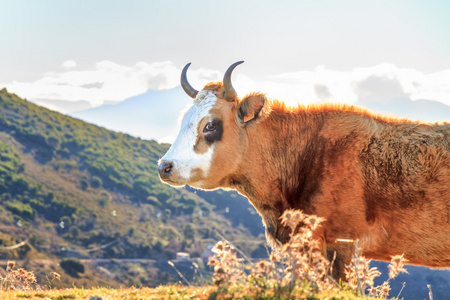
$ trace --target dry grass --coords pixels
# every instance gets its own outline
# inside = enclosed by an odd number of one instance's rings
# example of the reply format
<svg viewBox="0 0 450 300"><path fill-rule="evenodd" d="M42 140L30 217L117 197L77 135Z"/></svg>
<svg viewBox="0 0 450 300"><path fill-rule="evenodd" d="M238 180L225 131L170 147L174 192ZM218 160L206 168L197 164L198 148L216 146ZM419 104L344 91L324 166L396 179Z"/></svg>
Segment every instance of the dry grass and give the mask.
<svg viewBox="0 0 450 300"><path fill-rule="evenodd" d="M34 291L16 292L12 291L0 292L0 297L2 300L31 299L49 299L53 300L66 299L90 299L94 300L107 299L207 299L214 289L213 287L190 287L173 285L175 286L162 286L155 288L126 288L122 289L100 288L87 289L77 288L53 290Z"/></svg>
<svg viewBox="0 0 450 300"><path fill-rule="evenodd" d="M239 290L245 291L246 295L256 299L265 298L287 299L294 298L320 298L327 294L336 297L341 295L357 297L366 295L383 299L389 297L390 285L390 280L394 278L399 274L406 271L404 267L405 260L402 255L394 256L389 267L389 279L379 286L374 286L374 279L381 274L376 268L369 268L370 260L362 257L356 241L352 264L346 268L347 282L339 284L331 277L332 265L323 255L318 241L314 239L314 230L319 227L323 219L313 215L308 216L297 210L288 210L281 216L282 224L291 228L290 241L282 246L277 252L271 252L269 260L260 261L255 264L244 262L242 258L238 258L235 248L230 242L218 242L214 248L215 255L210 258L209 265L214 267L213 283L218 287L216 295L227 298L240 297Z"/></svg>
<svg viewBox="0 0 450 300"><path fill-rule="evenodd" d="M371 295L385 300L389 296L390 286L390 281L396 277L401 273L407 273L406 269L404 269L404 265L407 260L401 255L397 255L393 257L389 265L389 279L378 286L374 286L374 279L382 274L377 269L376 267L370 268L370 264L371 260L365 258L359 254L360 250L357 245L357 240L355 246L355 252L352 259L352 264L345 270L346 272L347 285L353 289L359 291L360 294L364 294L367 292ZM402 291L396 296L399 297L401 292Z"/></svg>
<svg viewBox="0 0 450 300"><path fill-rule="evenodd" d="M15 266L15 261L8 261L6 271L6 276L0 276L0 281L1 285L0 287L0 291L15 290L25 291L29 290L33 290L37 289L37 285L36 278L33 272L27 271L22 268L17 269L19 270L14 270Z"/></svg>
<svg viewBox="0 0 450 300"><path fill-rule="evenodd" d="M256 298L268 293L277 298L289 298L295 289L302 294L312 294L335 289L336 286L329 275L330 269L330 264L322 254L318 242L313 237L313 232L323 220L315 216L306 216L300 211L285 211L282 217L282 223L291 228L291 235L290 242L282 246L278 252L271 252L269 260L265 260L246 266L237 256L234 246L228 242L218 242L213 250L216 254L210 258L209 265L214 267L213 283L224 291L226 287L233 285L249 286ZM249 276L246 271L246 267L250 269ZM303 225L298 228L299 223Z"/></svg>
<svg viewBox="0 0 450 300"><path fill-rule="evenodd" d="M227 292L218 292L215 286L193 287L174 285L172 286L162 286L155 288L120 288L122 289L100 288L87 289L77 288L52 290L32 291L22 291L24 292L10 291L0 292L0 297L2 300L33 299L45 300L49 299L53 300L68 299L98 300L103 299L134 299L211 299L289 299L284 297L279 297L270 293L263 295L257 295L251 290L244 287L237 287L228 289ZM349 291L340 291L339 293L331 292L323 292L313 296L306 293L300 293L295 288L290 299L354 299L376 299L364 296L360 298Z"/></svg>
<svg viewBox="0 0 450 300"><path fill-rule="evenodd" d="M92 289L50 289L52 281L59 279L59 274L51 274L48 279L48 286L45 290L37 284L33 273L22 269L14 270L14 263L8 264L6 277L0 277L1 283L0 298L4 300L21 298L34 299L218 299L385 299L389 296L390 286L390 280L394 278L399 274L405 272L403 255L394 256L389 267L389 279L378 286L374 286L374 279L381 274L376 268L369 268L370 260L361 257L357 242L351 265L347 266L346 275L347 282L338 284L331 278L332 264L322 254L319 242L314 239L313 231L322 223L323 219L312 215L308 216L299 211L289 210L282 215L282 223L291 228L291 240L277 251L270 254L269 259L253 263L232 244L227 241L219 241L213 248L214 255L210 259L209 264L214 270L212 281L213 285L208 285L196 287L176 285L153 288L137 288L115 289L102 288ZM432 299L431 288L430 299Z"/></svg>
<svg viewBox="0 0 450 300"><path fill-rule="evenodd" d="M16 270L14 269L16 265L15 261L8 261L6 268L6 275L0 275L0 294L2 294L2 300L3 298L3 293L9 291L15 292L20 291L39 291L45 288L38 284L34 272L30 271L20 268ZM60 274L51 271L50 276L46 276L46 288L51 288L54 280L60 280Z"/></svg>

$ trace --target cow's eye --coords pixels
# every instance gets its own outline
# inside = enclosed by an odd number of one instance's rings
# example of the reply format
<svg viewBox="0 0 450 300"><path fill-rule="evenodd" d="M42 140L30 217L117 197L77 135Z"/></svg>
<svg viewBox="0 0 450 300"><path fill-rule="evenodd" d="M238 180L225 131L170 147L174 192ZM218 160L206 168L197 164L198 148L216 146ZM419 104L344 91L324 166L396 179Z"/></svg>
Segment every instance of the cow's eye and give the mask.
<svg viewBox="0 0 450 300"><path fill-rule="evenodd" d="M223 121L217 118L216 119L210 120L205 126L203 130L203 135L206 142L209 145L213 143L221 140L223 133Z"/></svg>
<svg viewBox="0 0 450 300"><path fill-rule="evenodd" d="M204 132L210 132L216 130L216 127L212 122L208 122L210 123L207 123L203 131Z"/></svg>

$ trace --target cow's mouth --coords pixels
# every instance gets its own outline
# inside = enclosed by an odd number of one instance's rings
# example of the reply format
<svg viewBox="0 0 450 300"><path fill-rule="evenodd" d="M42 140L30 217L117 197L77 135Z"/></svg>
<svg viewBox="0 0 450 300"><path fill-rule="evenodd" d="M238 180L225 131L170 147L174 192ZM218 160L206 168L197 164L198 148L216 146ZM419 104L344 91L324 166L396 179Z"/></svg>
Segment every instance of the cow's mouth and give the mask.
<svg viewBox="0 0 450 300"><path fill-rule="evenodd" d="M161 181L172 186L177 187L185 186L187 184L187 180L183 180L174 174L174 172L171 172L171 174L167 176L159 176Z"/></svg>
<svg viewBox="0 0 450 300"><path fill-rule="evenodd" d="M181 187L186 185L188 183L185 181L180 181L171 179L173 178L170 178L166 179L160 179L165 183L175 187Z"/></svg>

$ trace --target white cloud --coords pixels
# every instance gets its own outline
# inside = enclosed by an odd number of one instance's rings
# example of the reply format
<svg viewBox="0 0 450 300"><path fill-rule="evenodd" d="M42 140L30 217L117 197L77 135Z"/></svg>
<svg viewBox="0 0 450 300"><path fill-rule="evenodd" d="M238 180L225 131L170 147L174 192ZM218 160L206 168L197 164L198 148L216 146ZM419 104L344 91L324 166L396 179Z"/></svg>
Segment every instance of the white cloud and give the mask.
<svg viewBox="0 0 450 300"><path fill-rule="evenodd" d="M66 60L68 61L64 61L62 65L62 67L66 69L75 68L77 64L76 63L75 61L71 60Z"/></svg>
<svg viewBox="0 0 450 300"><path fill-rule="evenodd" d="M50 72L43 74L42 78L33 82L22 82L14 81L8 84L4 84L10 91L37 103L41 100L47 100L81 101L87 101L94 107L110 101L121 101L125 99L145 92L149 89L158 90L174 88L179 84L179 78L181 70L170 61L153 63L139 62L130 66L121 65L114 62L105 60L97 63L92 69L80 70L69 70L61 72ZM217 80L219 72L207 70L193 70L189 75L193 82L198 83L205 83L212 79ZM64 65L68 66L74 65L66 61ZM44 105L44 101L40 101Z"/></svg>
<svg viewBox="0 0 450 300"><path fill-rule="evenodd" d="M296 103L308 104L327 101L331 102L352 103L372 100L381 101L398 97L407 97L412 100L423 99L439 101L450 106L450 69L431 74L426 74L417 70L397 67L393 64L386 63L370 67L358 68L348 71L342 71L330 70L323 66L310 70L274 75L257 82L250 77L237 72L233 77L233 84L240 95L253 91L264 91L268 96L282 100L292 105ZM106 102L116 102L145 92L149 89L156 90L170 89L178 86L181 69L169 61L149 63L145 62L139 62L133 65L122 65L107 60L99 62L89 69L77 70L71 69L77 65L74 61L68 60L62 64L67 69L62 72L50 72L43 74L42 78L33 82L20 82L14 81L8 84L4 84L8 90L37 103L48 106L49 100L59 100L76 102L87 101L93 106L99 106ZM203 69L196 69L193 65L188 73L189 80L195 88L201 89L206 82L221 80L223 73L215 70Z"/></svg>
<svg viewBox="0 0 450 300"><path fill-rule="evenodd" d="M168 137L164 137L158 140L158 143L163 144L161 143L166 143L171 144L175 141L176 137L177 136L166 136Z"/></svg>
<svg viewBox="0 0 450 300"><path fill-rule="evenodd" d="M417 70L397 67L393 64L381 64L372 67L358 68L348 71L336 71L320 66L311 71L302 71L282 74L270 77L264 81L256 83L249 79L238 76L238 80L242 78L246 85L245 90L250 87L254 90L261 90L274 98L281 99L290 104L300 103L305 104L324 102L354 103L358 101L376 101L381 102L403 97L413 100L425 99L441 102L450 106L450 69L431 74L425 74Z"/></svg>

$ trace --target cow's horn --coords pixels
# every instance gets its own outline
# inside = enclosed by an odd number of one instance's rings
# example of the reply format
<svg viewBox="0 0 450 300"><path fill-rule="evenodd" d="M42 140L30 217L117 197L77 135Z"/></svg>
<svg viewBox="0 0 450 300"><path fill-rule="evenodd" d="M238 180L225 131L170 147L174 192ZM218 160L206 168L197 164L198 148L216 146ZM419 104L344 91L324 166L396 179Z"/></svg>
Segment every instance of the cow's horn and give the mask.
<svg viewBox="0 0 450 300"><path fill-rule="evenodd" d="M243 63L245 61L238 61L230 66L225 73L223 80L223 83L225 91L224 98L228 101L232 101L236 98L237 94L232 85L231 80L231 76L232 72L236 66Z"/></svg>
<svg viewBox="0 0 450 300"><path fill-rule="evenodd" d="M191 86L188 81L187 78L186 74L188 69L191 64L192 63L189 63L183 68L180 79L181 85L186 94L195 99L198 93L198 91Z"/></svg>

